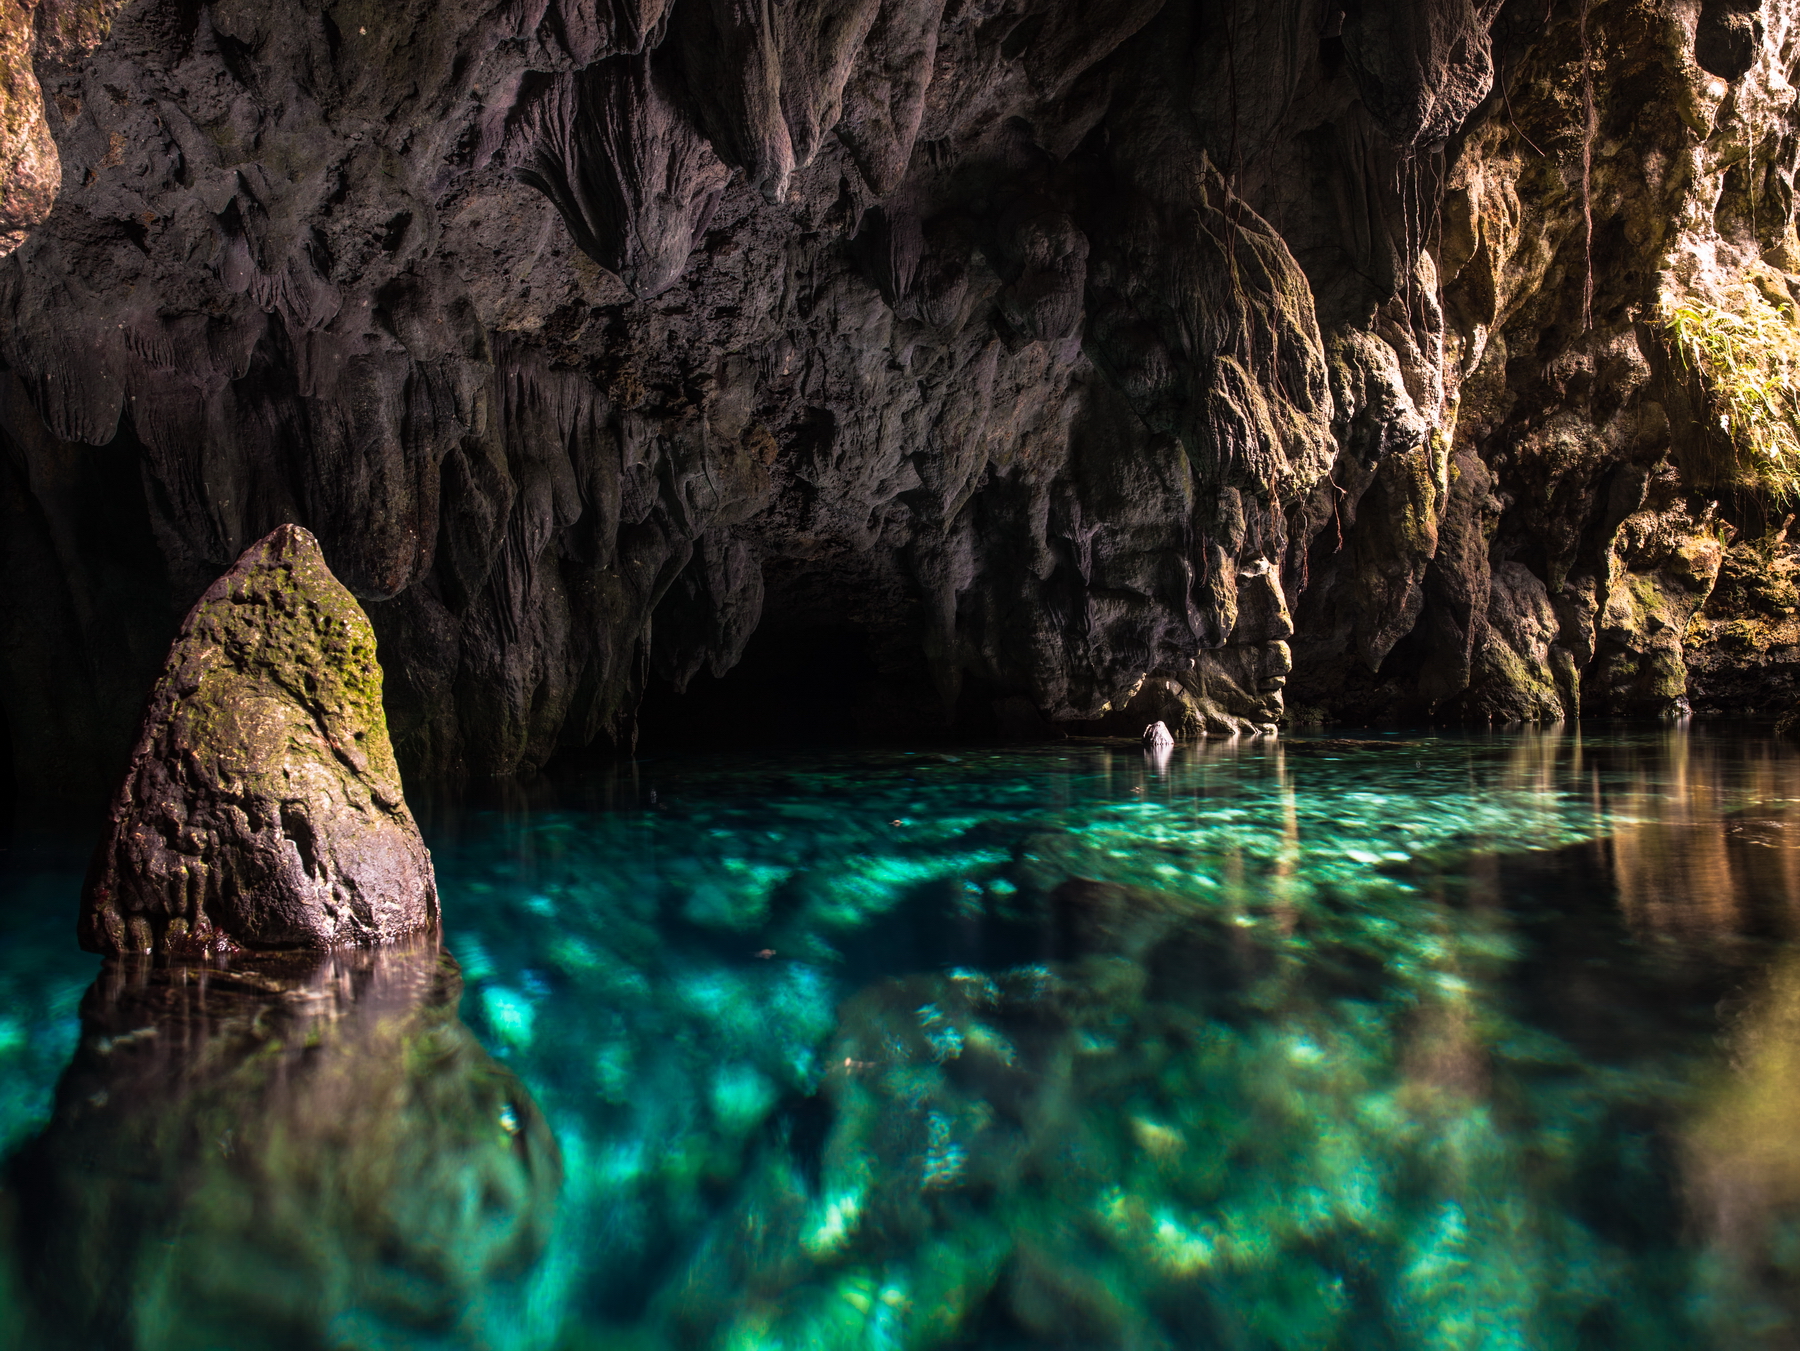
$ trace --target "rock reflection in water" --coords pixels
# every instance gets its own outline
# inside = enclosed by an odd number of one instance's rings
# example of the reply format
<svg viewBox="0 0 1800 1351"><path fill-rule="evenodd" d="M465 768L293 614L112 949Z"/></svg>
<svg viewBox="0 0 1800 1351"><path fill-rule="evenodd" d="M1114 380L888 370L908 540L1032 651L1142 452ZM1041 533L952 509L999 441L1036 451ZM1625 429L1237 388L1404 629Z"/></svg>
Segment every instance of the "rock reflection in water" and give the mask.
<svg viewBox="0 0 1800 1351"><path fill-rule="evenodd" d="M1775 746L1751 747L1726 758L1715 744L1671 737L1656 756L1637 758L1611 796L1617 826L1603 842L1616 878L1621 910L1632 927L1646 934L1711 945L1732 944L1759 937L1800 938L1800 773L1793 757ZM1749 813L1734 808L1745 800L1759 804Z"/></svg>
<svg viewBox="0 0 1800 1351"><path fill-rule="evenodd" d="M1658 965L1665 995L1685 984L1696 998L1711 993L1716 1050L1687 1082L1667 1085L1673 1119L1665 1146L1636 1124L1623 1139L1668 1154L1673 1205L1659 1219L1682 1247L1690 1344L1726 1351L1785 1351L1800 1344L1800 1015L1800 961L1792 947L1800 937L1800 762L1779 742L1732 745L1678 734L1639 746L1607 747L1572 768L1588 772L1611 829L1581 849L1609 882L1633 946ZM1590 958L1556 967L1549 979L1562 986L1566 1017L1585 1012L1585 1029L1622 1020L1643 997L1624 974ZM1567 761L1582 754L1566 739L1544 742L1541 754ZM1647 1035L1662 1026L1640 1015Z"/></svg>
<svg viewBox="0 0 1800 1351"><path fill-rule="evenodd" d="M1741 1013L1730 1036L1731 1064L1720 1076L1685 1134L1684 1159L1690 1220L1703 1247L1695 1284L1697 1314L1718 1347L1789 1348L1800 1325L1800 1120L1800 962L1790 957L1777 968Z"/></svg>
<svg viewBox="0 0 1800 1351"><path fill-rule="evenodd" d="M456 1015L462 976L434 939L244 970L108 965L83 1001L81 1046L59 1085L52 1122L12 1163L22 1284L38 1328L29 1346L146 1351L211 1348L505 1347L528 1344L529 1279L545 1248L562 1172L557 1146L522 1083L481 1049Z"/></svg>

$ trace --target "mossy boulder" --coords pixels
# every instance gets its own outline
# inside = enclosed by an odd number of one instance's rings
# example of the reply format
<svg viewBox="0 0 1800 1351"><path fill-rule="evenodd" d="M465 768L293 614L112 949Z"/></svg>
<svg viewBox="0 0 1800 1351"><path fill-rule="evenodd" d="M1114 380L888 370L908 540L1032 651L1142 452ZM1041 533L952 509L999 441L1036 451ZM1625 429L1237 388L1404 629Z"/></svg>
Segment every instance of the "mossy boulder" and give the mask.
<svg viewBox="0 0 1800 1351"><path fill-rule="evenodd" d="M157 683L85 890L79 933L83 946L98 952L186 955L383 942L436 924L438 908L431 860L406 805L385 722L375 637L364 611L328 569L316 539L300 527L286 524L255 544L202 596L182 625Z"/></svg>

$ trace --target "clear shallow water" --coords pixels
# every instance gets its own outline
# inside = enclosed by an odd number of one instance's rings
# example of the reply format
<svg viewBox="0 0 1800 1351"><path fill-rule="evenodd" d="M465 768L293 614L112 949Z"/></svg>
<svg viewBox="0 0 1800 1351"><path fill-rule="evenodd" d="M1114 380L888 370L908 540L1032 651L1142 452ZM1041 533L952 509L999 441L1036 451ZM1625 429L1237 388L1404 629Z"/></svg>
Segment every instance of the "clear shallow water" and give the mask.
<svg viewBox="0 0 1800 1351"><path fill-rule="evenodd" d="M85 1344L145 1347L1391 1348L1791 1347L1800 1330L1800 755L1755 736L1651 731L1205 744L1157 764L1135 748L1076 745L1024 751L662 760L477 806L414 795L437 865L462 1002L427 952L310 975L277 1003L127 981L95 994L82 1047L75 1010L97 967L70 939L83 843L37 836L0 881L0 1145L13 1149L13 1269L36 1281L34 1348L80 1320ZM50 1094L74 1055L54 1120Z"/></svg>

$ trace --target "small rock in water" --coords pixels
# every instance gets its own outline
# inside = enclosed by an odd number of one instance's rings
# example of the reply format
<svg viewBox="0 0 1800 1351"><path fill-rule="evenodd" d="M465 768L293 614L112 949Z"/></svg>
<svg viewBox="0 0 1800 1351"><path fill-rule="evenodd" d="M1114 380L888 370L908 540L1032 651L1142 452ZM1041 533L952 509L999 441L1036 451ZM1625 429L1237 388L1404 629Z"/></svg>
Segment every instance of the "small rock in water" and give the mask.
<svg viewBox="0 0 1800 1351"><path fill-rule="evenodd" d="M84 948L109 954L156 952L175 955L384 942L436 924L438 905L431 859L406 806L385 723L374 633L358 603L331 573L312 534L286 524L253 545L207 590L184 621L158 680L85 889L79 933Z"/></svg>
<svg viewBox="0 0 1800 1351"><path fill-rule="evenodd" d="M1143 744L1147 748L1170 747L1174 746L1174 738L1165 723L1159 720L1147 726L1142 735Z"/></svg>

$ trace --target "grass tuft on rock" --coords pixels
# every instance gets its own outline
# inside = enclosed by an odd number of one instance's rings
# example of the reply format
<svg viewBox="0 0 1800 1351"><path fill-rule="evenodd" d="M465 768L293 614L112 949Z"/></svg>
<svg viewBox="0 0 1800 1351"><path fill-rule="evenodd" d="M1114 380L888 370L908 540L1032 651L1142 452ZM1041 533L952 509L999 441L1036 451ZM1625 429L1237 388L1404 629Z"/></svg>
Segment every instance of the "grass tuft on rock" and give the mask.
<svg viewBox="0 0 1800 1351"><path fill-rule="evenodd" d="M1693 299L1671 307L1664 321L1665 332L1683 365L1700 377L1717 417L1718 426L1731 443L1734 475L1744 486L1763 490L1782 503L1800 499L1800 403L1796 397L1796 381L1800 379L1800 332L1793 303L1765 296L1759 289L1746 285L1732 299L1739 303L1728 309Z"/></svg>

